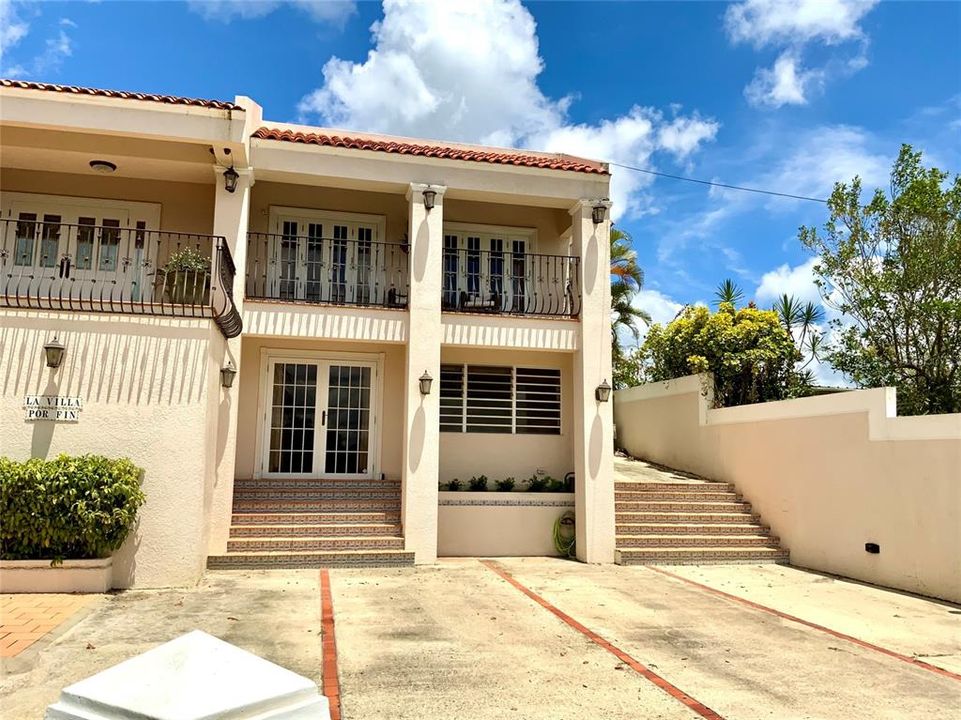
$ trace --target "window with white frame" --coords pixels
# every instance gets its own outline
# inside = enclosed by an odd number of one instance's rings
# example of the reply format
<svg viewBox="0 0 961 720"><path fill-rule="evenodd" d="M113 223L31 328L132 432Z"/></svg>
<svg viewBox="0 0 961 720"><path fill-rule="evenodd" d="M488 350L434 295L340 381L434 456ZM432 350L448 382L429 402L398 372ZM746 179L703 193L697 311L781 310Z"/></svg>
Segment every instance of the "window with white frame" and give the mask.
<svg viewBox="0 0 961 720"><path fill-rule="evenodd" d="M440 401L440 431L445 432L539 434L561 434L561 394L559 369L446 364L441 366Z"/></svg>

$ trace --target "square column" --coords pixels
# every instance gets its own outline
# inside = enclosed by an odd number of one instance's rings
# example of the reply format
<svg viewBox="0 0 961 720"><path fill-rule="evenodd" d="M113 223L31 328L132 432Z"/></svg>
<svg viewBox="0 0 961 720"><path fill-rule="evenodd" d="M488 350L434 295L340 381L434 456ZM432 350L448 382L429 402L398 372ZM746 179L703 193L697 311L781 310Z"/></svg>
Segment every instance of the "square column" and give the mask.
<svg viewBox="0 0 961 720"><path fill-rule="evenodd" d="M208 461L212 471L208 473L206 498L209 506L205 508L208 520L207 554L218 555L226 553L232 509L232 496L236 455L239 383L235 381L232 388L222 388L219 370L230 361L239 374L242 335L225 341L218 328L212 324L208 375L210 403L208 410ZM215 167L215 195L213 233L226 239L236 270L233 287L233 302L242 316L245 288L247 236L250 196L253 179L250 169L237 169L239 177L233 194L225 189L222 167ZM214 277L211 284L219 283L219 277Z"/></svg>
<svg viewBox="0 0 961 720"><path fill-rule="evenodd" d="M576 539L576 553L579 560L592 563L609 563L614 561L615 537L613 458L613 421L612 402L598 402L595 397L595 389L605 380L610 384L612 375L610 304L610 231L609 212L605 213L605 220L595 226L592 216L593 208L599 204L610 207L608 200L581 200L571 209L573 253L580 258L582 304L578 332L578 345L574 360L574 452Z"/></svg>
<svg viewBox="0 0 961 720"><path fill-rule="evenodd" d="M438 516L440 355L442 334L441 310L444 186L411 183L407 196L408 202L409 272L410 284L408 301L409 323L405 377L405 409L402 490L402 519L406 550L415 552L415 563L433 563L437 556L437 520ZM420 391L420 378L426 372L433 380L430 394L422 395ZM434 208L426 210L424 202L424 191L433 191Z"/></svg>

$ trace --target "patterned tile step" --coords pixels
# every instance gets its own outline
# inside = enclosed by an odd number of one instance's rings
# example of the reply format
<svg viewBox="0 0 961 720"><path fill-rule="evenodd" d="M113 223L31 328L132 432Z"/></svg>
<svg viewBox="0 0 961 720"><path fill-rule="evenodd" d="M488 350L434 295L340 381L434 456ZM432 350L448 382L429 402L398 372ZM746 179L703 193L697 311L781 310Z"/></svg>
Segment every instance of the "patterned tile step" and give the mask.
<svg viewBox="0 0 961 720"><path fill-rule="evenodd" d="M615 502L628 501L639 501L643 502L660 501L695 502L736 502L740 500L740 496L733 492L712 492L700 491L696 492L676 491L658 491L654 492L646 491L615 491Z"/></svg>
<svg viewBox="0 0 961 720"><path fill-rule="evenodd" d="M272 552L291 551L295 552L308 551L327 551L340 550L359 551L402 550L404 546L404 538L399 536L306 536L302 537L269 537L239 538L228 540L227 553Z"/></svg>
<svg viewBox="0 0 961 720"><path fill-rule="evenodd" d="M777 540L765 534L750 534L694 535L666 534L664 535L617 535L616 540L616 547L620 549L627 548L670 548L693 547L778 547Z"/></svg>
<svg viewBox="0 0 961 720"><path fill-rule="evenodd" d="M381 500L332 500L275 501L259 500L235 500L233 504L233 512L264 512L268 513L285 512L348 512L352 511L363 512L392 512L399 513L400 509L399 499L395 501Z"/></svg>
<svg viewBox="0 0 961 720"><path fill-rule="evenodd" d="M616 503L616 512L620 513L627 512L660 512L683 513L718 513L749 512L751 508L750 504L743 502L705 502L667 501L663 502L655 501L622 501Z"/></svg>
<svg viewBox="0 0 961 720"><path fill-rule="evenodd" d="M758 520L757 516L748 511L730 512L685 512L651 511L622 512L620 506L616 508L615 519L617 524L630 523L663 522L670 523L735 523L739 524L752 523Z"/></svg>
<svg viewBox="0 0 961 720"><path fill-rule="evenodd" d="M615 481L615 491L651 491L720 492L735 492L734 485L730 483L701 481L679 482L654 482L632 481Z"/></svg>
<svg viewBox="0 0 961 720"><path fill-rule="evenodd" d="M622 565L650 565L663 564L667 565L696 564L724 564L789 563L789 551L772 548L715 548L681 548L619 549L615 551L615 561Z"/></svg>
<svg viewBox="0 0 961 720"><path fill-rule="evenodd" d="M400 480L394 479L355 479L322 478L318 479L234 479L234 490L277 489L281 490L292 489L348 489L371 490L393 490L400 493L401 484Z"/></svg>
<svg viewBox="0 0 961 720"><path fill-rule="evenodd" d="M337 500L354 501L375 500L395 502L400 502L400 494L395 490L327 489L261 489L251 490L243 489L239 490L235 488L233 496L234 501L258 500L284 502L293 501L306 501Z"/></svg>
<svg viewBox="0 0 961 720"><path fill-rule="evenodd" d="M207 569L301 569L412 566L415 553L401 550L382 550L357 552L350 551L302 552L262 552L230 554L207 557Z"/></svg>
<svg viewBox="0 0 961 720"><path fill-rule="evenodd" d="M258 525L269 524L350 524L383 523L400 524L400 510L386 511L339 512L277 512L265 511L239 512L235 509L232 519L232 526L252 524Z"/></svg>
<svg viewBox="0 0 961 720"><path fill-rule="evenodd" d="M235 524L230 527L230 538L259 537L296 537L309 536L313 537L346 536L396 536L401 535L401 524L387 523L369 523L365 524L345 523L340 524L328 523L324 524L310 523L292 524L276 523L274 524Z"/></svg>
<svg viewBox="0 0 961 720"><path fill-rule="evenodd" d="M644 522L646 523L617 523L615 532L618 536L678 534L683 535L714 535L739 534L746 535L754 533L765 534L769 533L769 528L759 524L748 522L739 523L733 522L703 523Z"/></svg>

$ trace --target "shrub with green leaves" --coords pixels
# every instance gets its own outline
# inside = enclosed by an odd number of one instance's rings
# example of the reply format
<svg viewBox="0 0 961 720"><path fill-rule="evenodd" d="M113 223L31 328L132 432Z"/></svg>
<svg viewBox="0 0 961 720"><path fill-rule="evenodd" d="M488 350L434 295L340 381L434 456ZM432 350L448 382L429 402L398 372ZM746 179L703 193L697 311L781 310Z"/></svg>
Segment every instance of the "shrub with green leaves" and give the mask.
<svg viewBox="0 0 961 720"><path fill-rule="evenodd" d="M527 482L528 484L527 490L530 492L543 492L547 490L549 478L539 476L535 474L530 477Z"/></svg>
<svg viewBox="0 0 961 720"><path fill-rule="evenodd" d="M486 475L482 475L480 476L473 476L469 481L469 491L484 492L488 490L488 479Z"/></svg>
<svg viewBox="0 0 961 720"><path fill-rule="evenodd" d="M461 490L462 486L462 482L458 478L454 478L448 483L447 488L450 491L457 491Z"/></svg>
<svg viewBox="0 0 961 720"><path fill-rule="evenodd" d="M67 559L90 559L107 557L121 546L135 524L137 513L145 499L141 486L143 471L127 459L111 459L95 455L73 456L61 455L52 460L34 459L20 462L0 457L0 559L51 559L57 562Z"/></svg>
<svg viewBox="0 0 961 720"><path fill-rule="evenodd" d="M504 479L496 481L496 487L498 491L503 492L510 492L514 490L515 484L515 477L508 477Z"/></svg>

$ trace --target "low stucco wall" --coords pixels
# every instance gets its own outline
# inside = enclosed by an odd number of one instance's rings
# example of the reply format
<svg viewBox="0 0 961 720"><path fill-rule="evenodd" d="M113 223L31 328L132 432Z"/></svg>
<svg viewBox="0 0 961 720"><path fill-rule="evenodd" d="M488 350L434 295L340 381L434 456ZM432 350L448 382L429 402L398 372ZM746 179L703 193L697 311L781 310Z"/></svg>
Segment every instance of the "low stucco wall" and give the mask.
<svg viewBox="0 0 961 720"><path fill-rule="evenodd" d="M438 557L487 557L558 556L553 541L553 527L556 519L568 511L574 511L574 495L569 493L508 493L445 491L439 493L438 532Z"/></svg>
<svg viewBox="0 0 961 720"><path fill-rule="evenodd" d="M713 409L710 376L692 376L615 392L614 410L618 444L637 457L734 484L790 551L792 564L930 596L961 601L961 415L896 418L895 390L883 388L747 406ZM879 555L865 552L867 541L880 544Z"/></svg>
<svg viewBox="0 0 961 720"><path fill-rule="evenodd" d="M135 532L113 558L114 587L158 587L193 584L201 577L206 561L207 511L215 482L215 461L224 448L217 418L229 397L220 387L218 374L225 341L210 320L60 312L0 310L0 454L17 460L92 453L115 457L125 456L145 470L143 486L146 497ZM55 395L80 397L84 403L77 422L25 421L24 400L25 395ZM54 371L45 366L43 345L55 335L67 346L61 367Z"/></svg>

